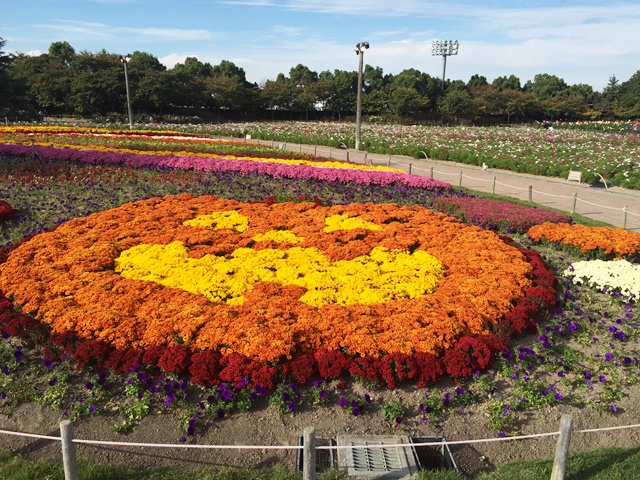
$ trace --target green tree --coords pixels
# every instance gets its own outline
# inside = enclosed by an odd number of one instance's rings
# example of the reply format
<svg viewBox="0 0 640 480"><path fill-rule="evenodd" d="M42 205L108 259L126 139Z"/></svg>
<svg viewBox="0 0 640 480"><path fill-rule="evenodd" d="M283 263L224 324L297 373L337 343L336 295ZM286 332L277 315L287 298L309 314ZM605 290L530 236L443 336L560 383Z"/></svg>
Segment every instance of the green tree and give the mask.
<svg viewBox="0 0 640 480"><path fill-rule="evenodd" d="M512 74L508 77L504 76L498 77L491 83L498 91L507 90L521 90L521 84L519 78Z"/></svg>
<svg viewBox="0 0 640 480"><path fill-rule="evenodd" d="M49 58L52 60L58 60L63 62L64 64L69 65L74 59L76 54L75 50L69 43L65 41L55 42L50 45L48 52Z"/></svg>
<svg viewBox="0 0 640 480"><path fill-rule="evenodd" d="M82 52L77 54L70 67L72 76L71 91L71 103L76 113L86 116L97 115L105 115L110 112L126 112L126 92L123 66L119 55L109 53L103 50L98 53ZM130 84L132 92L135 89Z"/></svg>
<svg viewBox="0 0 640 480"><path fill-rule="evenodd" d="M20 54L13 59L11 66L11 77L25 86L24 99L29 108L38 111L46 110L50 113L68 112L72 110L69 101L71 90L71 77L70 68L62 58L51 58L47 53L39 56L31 56Z"/></svg>
<svg viewBox="0 0 640 480"><path fill-rule="evenodd" d="M524 90L532 92L538 100L545 100L558 95L565 91L568 87L564 80L554 75L546 74L536 74L534 78L533 82L529 81L525 84Z"/></svg>
<svg viewBox="0 0 640 480"><path fill-rule="evenodd" d="M470 89L477 87L487 86L488 84L486 77L478 75L479 74L475 74L470 77L470 79L467 83L467 88Z"/></svg>
<svg viewBox="0 0 640 480"><path fill-rule="evenodd" d="M183 63L177 63L170 71L172 78L172 83L176 89L171 102L173 106L196 108L209 108L213 107L215 102L206 91L206 79L213 77L213 67L208 63L200 62L196 57L187 57Z"/></svg>
<svg viewBox="0 0 640 480"><path fill-rule="evenodd" d="M470 119L474 118L477 115L478 105L472 98L466 89L460 88L451 88L447 90L445 95L438 100L438 110L443 114L453 116L457 123L459 117Z"/></svg>
<svg viewBox="0 0 640 480"><path fill-rule="evenodd" d="M315 110L315 106L318 102L316 86L318 79L318 73L299 63L297 66L292 68L289 73L289 80L295 93L294 105L292 106L297 110L305 112L305 119L308 120L308 114L310 110Z"/></svg>
<svg viewBox="0 0 640 480"><path fill-rule="evenodd" d="M624 118L636 117L640 116L640 69L634 74L628 80L620 84L618 101L619 105L618 110L618 115Z"/></svg>
<svg viewBox="0 0 640 480"><path fill-rule="evenodd" d="M272 111L272 118L273 120L275 110L290 110L292 109L295 97L295 92L290 82L285 78L283 74L279 74L275 81L267 80L260 89L259 98L263 105Z"/></svg>
<svg viewBox="0 0 640 480"><path fill-rule="evenodd" d="M233 62L226 60L222 60L220 64L212 67L211 74L212 77L221 78L219 77L236 78L239 82L244 83L246 82L246 75L245 70L237 66Z"/></svg>
<svg viewBox="0 0 640 480"><path fill-rule="evenodd" d="M354 112L356 108L357 72L353 71L334 70L333 74L328 71L321 72L319 76L319 81L323 82L325 90L322 99L324 109L337 115L340 120L344 112Z"/></svg>
<svg viewBox="0 0 640 480"><path fill-rule="evenodd" d="M15 98L16 90L15 80L10 75L9 70L12 60L12 56L4 52L3 50L5 43L4 39L0 38L0 115L4 116L18 109L12 100Z"/></svg>
<svg viewBox="0 0 640 480"><path fill-rule="evenodd" d="M425 98L414 88L399 86L392 89L388 99L389 110L396 115L406 115L418 113L423 109L426 103Z"/></svg>

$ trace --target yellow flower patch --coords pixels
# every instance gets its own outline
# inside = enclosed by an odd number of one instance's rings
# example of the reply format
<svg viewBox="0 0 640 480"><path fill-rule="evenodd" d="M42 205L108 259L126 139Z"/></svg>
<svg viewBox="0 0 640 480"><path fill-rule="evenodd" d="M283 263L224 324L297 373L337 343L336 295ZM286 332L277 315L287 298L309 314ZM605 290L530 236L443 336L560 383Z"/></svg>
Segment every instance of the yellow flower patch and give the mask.
<svg viewBox="0 0 640 480"><path fill-rule="evenodd" d="M139 245L123 252L115 261L115 272L129 279L152 281L168 287L179 288L195 294L203 295L213 302L223 301L229 304L238 305L246 301L244 294L253 289L253 285L259 282L267 282L304 287L307 291L299 300L316 308L331 304L349 305L356 303L365 304L380 303L403 298L413 298L433 292L444 273L444 266L434 257L425 252L406 253L398 250L390 251L383 247L375 247L371 254L333 263L316 248L304 248L296 247L286 250L263 249L257 250L246 248L235 250L229 258L207 254L199 259L189 258L187 249L182 242L174 242L168 245Z"/></svg>
<svg viewBox="0 0 640 480"><path fill-rule="evenodd" d="M222 229L227 228L234 229L240 232L246 231L249 227L249 219L235 211L225 211L221 212L217 212L207 215L201 215L192 220L185 221L182 225L191 226L197 226L214 229Z"/></svg>
<svg viewBox="0 0 640 480"><path fill-rule="evenodd" d="M370 230L381 230L382 227L371 222L368 222L359 218L348 217L345 213L340 215L334 215L326 219L325 222L327 226L323 229L326 233L338 230L353 230L358 228L362 228Z"/></svg>

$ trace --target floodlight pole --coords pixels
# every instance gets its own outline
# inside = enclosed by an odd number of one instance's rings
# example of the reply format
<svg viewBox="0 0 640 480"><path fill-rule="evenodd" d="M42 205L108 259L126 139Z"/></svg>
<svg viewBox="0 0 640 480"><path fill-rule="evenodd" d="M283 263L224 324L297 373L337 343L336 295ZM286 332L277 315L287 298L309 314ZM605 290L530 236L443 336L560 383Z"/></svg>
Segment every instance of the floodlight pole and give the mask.
<svg viewBox="0 0 640 480"><path fill-rule="evenodd" d="M442 78L441 85L441 90L444 91L445 84L446 60L447 56L453 55L457 55L459 46L459 41L432 41L432 55L443 56Z"/></svg>
<svg viewBox="0 0 640 480"><path fill-rule="evenodd" d="M362 85L363 81L362 77L363 69L363 62L364 50L369 48L369 42L359 42L356 46L355 52L359 57L358 77L357 92L356 124L355 150L359 150L361 139L361 121L362 99Z"/></svg>
<svg viewBox="0 0 640 480"><path fill-rule="evenodd" d="M128 112L129 124L129 128L133 130L132 112L130 96L130 91L129 87L128 74L127 64L131 59L131 55L127 54L126 56L120 56L120 60L124 66L125 80L127 100Z"/></svg>

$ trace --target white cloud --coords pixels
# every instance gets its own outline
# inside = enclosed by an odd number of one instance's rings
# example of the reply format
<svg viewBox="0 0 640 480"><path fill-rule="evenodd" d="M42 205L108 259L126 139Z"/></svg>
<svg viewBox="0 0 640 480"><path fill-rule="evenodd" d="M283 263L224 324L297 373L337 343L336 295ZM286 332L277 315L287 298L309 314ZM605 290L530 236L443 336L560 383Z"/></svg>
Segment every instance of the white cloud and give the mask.
<svg viewBox="0 0 640 480"><path fill-rule="evenodd" d="M143 27L135 28L114 26L101 23L91 22L59 20L54 20L54 23L46 24L39 24L33 25L38 28L49 29L70 33L105 36L111 37L126 33L129 37L135 35L178 41L194 41L210 39L214 36L209 31L200 29L181 29L165 28Z"/></svg>
<svg viewBox="0 0 640 480"><path fill-rule="evenodd" d="M273 32L278 34L293 35L297 36L301 35L302 31L301 27L292 26L278 25L274 25L270 28Z"/></svg>

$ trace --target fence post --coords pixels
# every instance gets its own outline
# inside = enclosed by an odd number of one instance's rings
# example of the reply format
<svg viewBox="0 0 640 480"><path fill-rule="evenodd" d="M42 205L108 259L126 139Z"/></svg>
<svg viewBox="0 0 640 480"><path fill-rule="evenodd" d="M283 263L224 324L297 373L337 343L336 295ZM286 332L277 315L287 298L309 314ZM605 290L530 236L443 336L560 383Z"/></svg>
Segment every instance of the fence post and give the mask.
<svg viewBox="0 0 640 480"><path fill-rule="evenodd" d="M571 214L575 214L576 210L577 192L574 192L573 197L573 202Z"/></svg>
<svg viewBox="0 0 640 480"><path fill-rule="evenodd" d="M347 148L346 157L346 161L349 162L349 151ZM366 153L365 155L365 161L366 159Z"/></svg>
<svg viewBox="0 0 640 480"><path fill-rule="evenodd" d="M408 172L408 174L411 174L412 166L411 162L409 165Z"/></svg>
<svg viewBox="0 0 640 480"><path fill-rule="evenodd" d="M433 165L430 169L430 177L433 181L434 177L434 172Z"/></svg>
<svg viewBox="0 0 640 480"><path fill-rule="evenodd" d="M623 209L623 221L622 228L626 229L627 218L628 212L628 205L626 205Z"/></svg>
<svg viewBox="0 0 640 480"><path fill-rule="evenodd" d="M496 184L496 176L494 176L493 179L492 190L492 194L494 194L495 196Z"/></svg>
<svg viewBox="0 0 640 480"><path fill-rule="evenodd" d="M529 202L533 202L532 198L532 194L533 188L530 184L529 189Z"/></svg>
<svg viewBox="0 0 640 480"><path fill-rule="evenodd" d="M572 427L572 416L567 414L563 414L560 421L560 434L557 442L553 468L551 475L551 480L563 480L565 475Z"/></svg>
<svg viewBox="0 0 640 480"><path fill-rule="evenodd" d="M317 156L317 146L314 146L314 156Z"/></svg>
<svg viewBox="0 0 640 480"><path fill-rule="evenodd" d="M75 446L73 442L73 426L70 420L63 420L60 424L62 451L65 480L79 480Z"/></svg>
<svg viewBox="0 0 640 480"><path fill-rule="evenodd" d="M460 187L462 186L462 182L463 172L461 169L460 174L459 181L459 185Z"/></svg>
<svg viewBox="0 0 640 480"><path fill-rule="evenodd" d="M303 480L316 480L316 442L315 427L305 427L303 433Z"/></svg>
<svg viewBox="0 0 640 480"><path fill-rule="evenodd" d="M391 156L389 156L388 161L388 165L387 165L390 169L391 163Z"/></svg>

